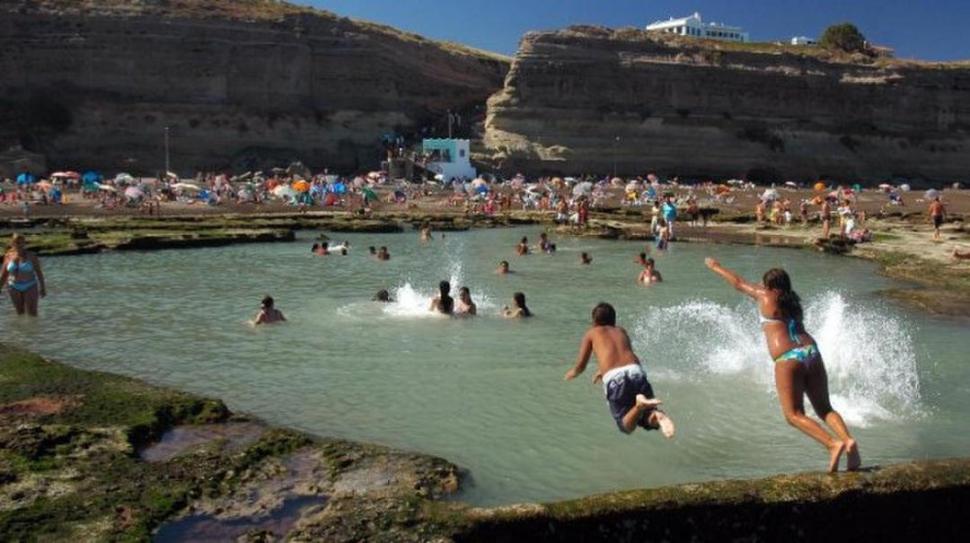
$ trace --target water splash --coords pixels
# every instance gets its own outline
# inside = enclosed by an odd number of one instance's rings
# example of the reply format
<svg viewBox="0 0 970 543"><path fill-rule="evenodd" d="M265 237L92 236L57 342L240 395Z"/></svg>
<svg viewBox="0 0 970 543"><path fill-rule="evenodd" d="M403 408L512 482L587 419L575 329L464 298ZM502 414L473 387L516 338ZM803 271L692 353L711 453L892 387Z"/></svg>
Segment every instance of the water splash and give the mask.
<svg viewBox="0 0 970 543"><path fill-rule="evenodd" d="M867 307L849 304L839 292L828 292L807 302L805 326L816 339L825 361L833 406L853 425L866 426L877 420L911 419L919 414L920 392L913 341L909 331L898 318ZM677 379L707 379L711 376L742 375L763 384L768 394L774 394L773 368L757 316L757 310L751 303L733 308L707 301L691 301L672 307L653 309L637 321L633 334L637 347L650 355L650 367L658 366L656 374Z"/></svg>

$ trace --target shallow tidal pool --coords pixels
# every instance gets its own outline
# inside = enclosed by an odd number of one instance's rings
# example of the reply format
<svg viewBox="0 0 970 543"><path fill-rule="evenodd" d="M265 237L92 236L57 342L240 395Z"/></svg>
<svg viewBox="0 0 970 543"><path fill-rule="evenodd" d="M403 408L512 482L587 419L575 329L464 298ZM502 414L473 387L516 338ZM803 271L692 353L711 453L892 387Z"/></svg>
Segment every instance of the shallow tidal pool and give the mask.
<svg viewBox="0 0 970 543"><path fill-rule="evenodd" d="M786 267L806 307L806 326L818 341L828 369L833 403L856 433L866 465L965 454L970 448L970 375L968 322L932 317L884 302L876 292L897 284L878 275L872 263L796 250L679 243L655 258L666 282L650 287L637 286L634 260L643 243L582 239L554 239L559 249L555 255L514 256L513 245L524 235L536 242L537 228L459 231L423 244L415 234L330 234L333 241L348 240L352 246L349 256L314 257L308 250L317 232L302 232L297 242L204 249L44 258L49 293L37 322L14 317L5 294L0 318L5 340L83 368L105 370L225 400L232 409L315 434L369 441L444 457L469 470L460 499L479 505L570 498L592 493L683 482L824 469L825 451L783 421L773 388L773 372L753 305L704 268L703 257L713 256L755 281L769 267ZM609 415L601 387L590 383L593 367L574 382L564 382L592 308L599 300L613 303L679 433L672 442L655 433L620 434ZM435 316L425 308L441 279L470 288L481 315L470 320ZM272 294L290 323L257 329L247 325L264 294ZM508 322L497 315L516 290L524 292L535 318ZM381 263L367 256L367 245L388 246L393 259ZM378 289L389 288L396 303L382 305L369 301ZM503 277L492 273L501 259L509 260L514 273ZM580 251L592 254L592 266L579 265Z"/></svg>

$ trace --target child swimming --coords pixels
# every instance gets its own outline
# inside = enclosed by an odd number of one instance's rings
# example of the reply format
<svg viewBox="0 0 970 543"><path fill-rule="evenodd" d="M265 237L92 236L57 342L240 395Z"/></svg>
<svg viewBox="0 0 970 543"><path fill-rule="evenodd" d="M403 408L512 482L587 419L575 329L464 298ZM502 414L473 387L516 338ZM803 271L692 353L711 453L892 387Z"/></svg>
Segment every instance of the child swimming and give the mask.
<svg viewBox="0 0 970 543"><path fill-rule="evenodd" d="M526 301L524 293L520 292L516 292L513 296L513 307L505 306L502 312L503 317L508 318L527 318L533 315L526 305Z"/></svg>
<svg viewBox="0 0 970 543"><path fill-rule="evenodd" d="M281 322L286 322L286 319L282 312L274 307L274 299L270 296L265 296L261 302L261 309L254 319L251 323L253 325L269 324Z"/></svg>
<svg viewBox="0 0 970 543"><path fill-rule="evenodd" d="M662 275L660 273L655 267L655 262L653 258L646 258L643 263L644 268L638 278L638 282L645 284L658 283L663 281Z"/></svg>
<svg viewBox="0 0 970 543"><path fill-rule="evenodd" d="M468 316L473 316L477 315L477 306L471 298L469 287L462 286L459 290L459 295L454 312L455 315Z"/></svg>
<svg viewBox="0 0 970 543"><path fill-rule="evenodd" d="M592 259L587 252L582 252L580 255L580 263L583 265L587 265L591 264L592 260Z"/></svg>
<svg viewBox="0 0 970 543"><path fill-rule="evenodd" d="M503 260L499 263L498 267L494 273L503 275L511 273L508 261Z"/></svg>
<svg viewBox="0 0 970 543"><path fill-rule="evenodd" d="M594 383L602 381L610 411L620 431L628 434L633 432L638 426L646 430L660 430L668 440L676 434L673 421L657 407L663 402L654 398L653 390L637 356L633 352L629 337L625 329L616 326L616 316L614 308L609 303L600 303L592 309L592 325L582 339L576 363L564 376L567 381L574 379L584 371L591 355L596 355L598 369L593 379Z"/></svg>

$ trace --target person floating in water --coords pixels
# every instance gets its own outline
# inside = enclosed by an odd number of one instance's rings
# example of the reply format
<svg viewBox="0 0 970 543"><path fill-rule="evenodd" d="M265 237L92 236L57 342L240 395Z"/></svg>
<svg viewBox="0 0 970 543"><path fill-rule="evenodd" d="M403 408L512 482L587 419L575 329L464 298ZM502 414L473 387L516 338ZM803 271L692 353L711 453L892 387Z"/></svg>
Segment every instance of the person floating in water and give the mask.
<svg viewBox="0 0 970 543"><path fill-rule="evenodd" d="M38 314L39 298L46 297L46 282L39 258L32 252L25 249L25 238L20 234L13 234L9 248L3 256L2 266L0 266L0 290L6 284L10 298L17 315L28 315L35 318Z"/></svg>
<svg viewBox="0 0 970 543"><path fill-rule="evenodd" d="M587 265L591 264L592 260L592 257L586 252L581 252L580 257L580 264L583 265Z"/></svg>
<svg viewBox="0 0 970 543"><path fill-rule="evenodd" d="M508 274L513 272L510 270L508 261L504 260L500 262L498 267L494 273L502 275Z"/></svg>
<svg viewBox="0 0 970 543"><path fill-rule="evenodd" d="M533 315L527 306L524 293L520 292L516 292L513 296L513 307L505 306L502 312L503 317L508 318L527 318Z"/></svg>
<svg viewBox="0 0 970 543"><path fill-rule="evenodd" d="M468 287L463 286L459 290L459 295L455 310L455 315L469 316L473 316L477 315L477 305L471 300L470 291Z"/></svg>
<svg viewBox="0 0 970 543"><path fill-rule="evenodd" d="M596 355L598 368L593 378L594 383L602 381L610 412L620 431L628 434L633 432L638 426L646 430L661 430L662 434L669 439L675 435L675 424L659 407L662 402L654 397L653 390L639 359L633 351L629 337L624 328L616 326L616 311L609 303L600 303L592 309L592 325L583 336L575 365L565 375L565 381L573 380L585 370L591 355Z"/></svg>
<svg viewBox="0 0 970 543"><path fill-rule="evenodd" d="M660 273L655 267L655 262L653 258L646 258L644 262L644 268L641 272L638 278L638 282L645 284L658 283L663 281L662 275Z"/></svg>
<svg viewBox="0 0 970 543"><path fill-rule="evenodd" d="M806 332L803 323L803 312L799 297L792 289L790 277L783 269L775 268L764 273L761 285L750 283L712 258L707 258L704 264L736 289L752 298L758 303L761 323L774 364L774 369L777 392L785 418L789 424L821 443L829 452L828 472L837 472L842 453L847 454L847 469L851 471L859 469L861 462L858 444L849 432L840 414L831 407L825 365L814 338ZM832 436L819 423L805 415L803 397L807 394L816 414L837 436Z"/></svg>
<svg viewBox="0 0 970 543"><path fill-rule="evenodd" d="M522 237L520 241L516 247L516 255L523 256L529 254L529 250L528 241L527 237Z"/></svg>
<svg viewBox="0 0 970 543"><path fill-rule="evenodd" d="M386 246L381 246L376 255L377 260L384 261L390 260L390 255Z"/></svg>
<svg viewBox="0 0 970 543"><path fill-rule="evenodd" d="M390 296L389 292L385 289L382 289L377 292L373 298L373 301L383 303L392 303L393 301Z"/></svg>
<svg viewBox="0 0 970 543"><path fill-rule="evenodd" d="M435 311L447 315L452 315L454 310L454 300L450 295L450 285L448 281L441 281L439 284L439 295L432 300L429 309L431 311Z"/></svg>
<svg viewBox="0 0 970 543"><path fill-rule="evenodd" d="M261 303L261 309L252 322L253 325L271 324L272 323L285 322L287 320L281 311L275 308L274 303L274 299L270 296L265 296Z"/></svg>

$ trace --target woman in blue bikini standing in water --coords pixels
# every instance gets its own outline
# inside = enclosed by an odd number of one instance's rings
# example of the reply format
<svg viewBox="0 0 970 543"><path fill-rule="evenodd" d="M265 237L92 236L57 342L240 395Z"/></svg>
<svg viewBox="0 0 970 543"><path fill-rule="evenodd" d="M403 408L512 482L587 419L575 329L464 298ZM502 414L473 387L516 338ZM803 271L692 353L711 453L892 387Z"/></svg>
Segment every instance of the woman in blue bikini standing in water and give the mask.
<svg viewBox="0 0 970 543"><path fill-rule="evenodd" d="M46 296L46 284L39 260L33 253L26 250L24 237L19 234L13 234L11 244L3 258L2 267L0 271L0 288L7 284L12 302L18 315L22 315L26 312L29 316L37 316L39 298Z"/></svg>
<svg viewBox="0 0 970 543"><path fill-rule="evenodd" d="M779 268L771 269L764 274L762 285L750 284L736 273L721 266L715 259L707 258L704 264L738 290L756 300L758 304L760 319L773 360L777 391L784 415L788 423L821 443L830 452L829 471L836 472L842 453L847 453L847 469L851 471L859 469L861 462L857 443L850 434L840 414L831 407L825 367L814 338L803 327L803 313L799 297L792 289L788 273ZM832 436L819 423L805 415L803 397L807 394L816 414L837 436Z"/></svg>

